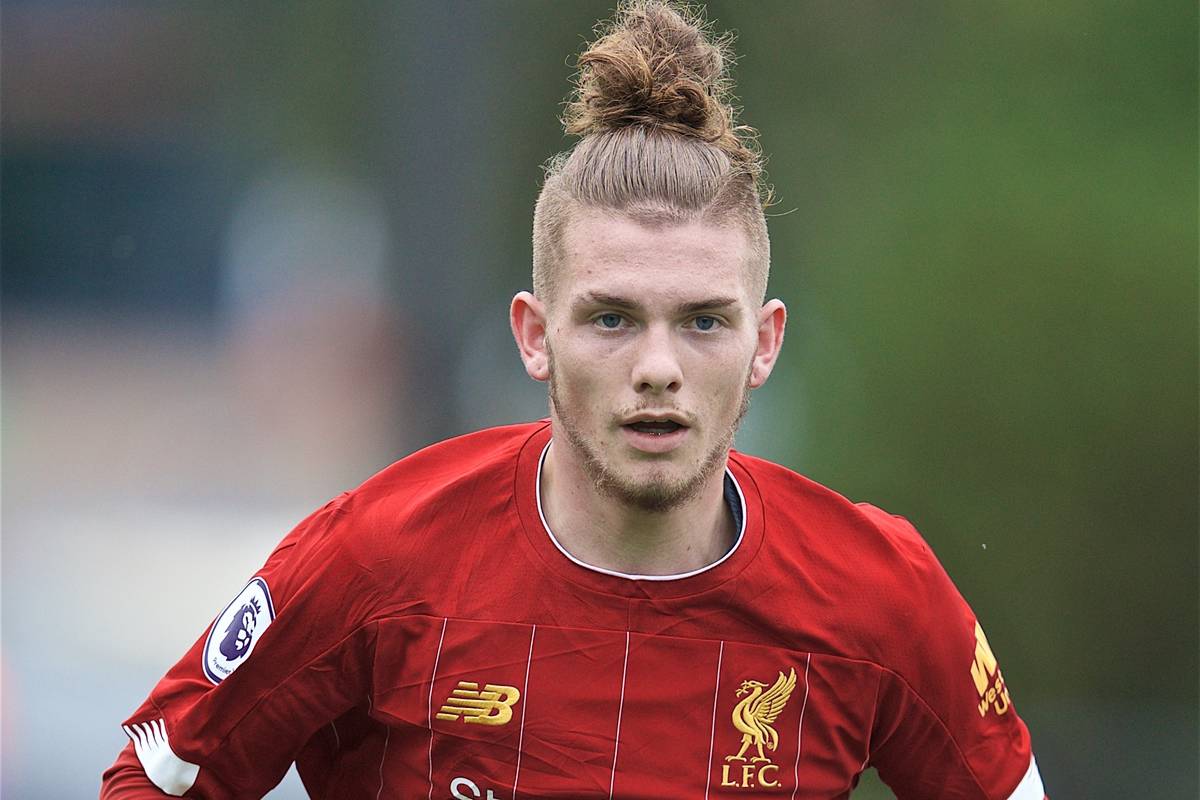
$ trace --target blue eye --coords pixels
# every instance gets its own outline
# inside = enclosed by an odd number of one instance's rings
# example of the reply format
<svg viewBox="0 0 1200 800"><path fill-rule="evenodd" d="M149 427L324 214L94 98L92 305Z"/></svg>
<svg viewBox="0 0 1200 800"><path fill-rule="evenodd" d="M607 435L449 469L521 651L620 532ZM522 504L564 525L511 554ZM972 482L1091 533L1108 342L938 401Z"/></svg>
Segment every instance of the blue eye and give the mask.
<svg viewBox="0 0 1200 800"><path fill-rule="evenodd" d="M607 313L599 316L596 320L600 327L611 330L619 328L622 320L620 315L613 313Z"/></svg>
<svg viewBox="0 0 1200 800"><path fill-rule="evenodd" d="M708 331L712 330L717 326L718 322L714 317L708 316L703 316L695 318L694 322L696 328L701 331Z"/></svg>

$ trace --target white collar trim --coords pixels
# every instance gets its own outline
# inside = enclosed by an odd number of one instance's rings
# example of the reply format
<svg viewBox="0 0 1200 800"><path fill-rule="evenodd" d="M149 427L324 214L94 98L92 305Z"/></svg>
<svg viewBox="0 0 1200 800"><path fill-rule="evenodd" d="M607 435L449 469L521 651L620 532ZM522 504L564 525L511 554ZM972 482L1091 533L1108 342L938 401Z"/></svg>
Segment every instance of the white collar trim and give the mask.
<svg viewBox="0 0 1200 800"><path fill-rule="evenodd" d="M540 520L547 535L559 552L574 564L594 572L629 580L650 581L668 581L684 579L703 573L720 565L736 552L744 539L747 522L747 509L744 494L731 470L726 466L725 473L736 488L741 508L741 523L737 538L732 548L720 558L712 563L694 570L683 573L666 575L652 575L630 574L595 566L582 561L566 550L555 536L547 521L543 512L541 486L542 472L546 456L553 439L547 443L539 457L536 480L536 503Z"/></svg>

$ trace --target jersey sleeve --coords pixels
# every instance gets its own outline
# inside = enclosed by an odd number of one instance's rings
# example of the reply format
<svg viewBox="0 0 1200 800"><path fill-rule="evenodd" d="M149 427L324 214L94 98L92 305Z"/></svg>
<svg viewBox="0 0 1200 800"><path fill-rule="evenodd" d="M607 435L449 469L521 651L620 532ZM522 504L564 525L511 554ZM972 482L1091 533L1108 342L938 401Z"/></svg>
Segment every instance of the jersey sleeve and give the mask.
<svg viewBox="0 0 1200 800"><path fill-rule="evenodd" d="M374 627L369 620L369 574L348 551L346 539L354 534L341 496L307 518L280 543L264 564L122 726L130 741L103 777L101 800L182 796L216 799L260 797L277 784L313 734L342 713L367 700Z"/></svg>
<svg viewBox="0 0 1200 800"><path fill-rule="evenodd" d="M935 797L945 800L1045 800L1045 793L1031 747L1030 734L1017 713L1002 671L978 620L926 544L908 522L868 506L868 511L904 554L910 573L902 576L903 588L898 590L904 606L914 610L896 630L891 646L895 655L885 667L878 690L870 762L900 800Z"/></svg>

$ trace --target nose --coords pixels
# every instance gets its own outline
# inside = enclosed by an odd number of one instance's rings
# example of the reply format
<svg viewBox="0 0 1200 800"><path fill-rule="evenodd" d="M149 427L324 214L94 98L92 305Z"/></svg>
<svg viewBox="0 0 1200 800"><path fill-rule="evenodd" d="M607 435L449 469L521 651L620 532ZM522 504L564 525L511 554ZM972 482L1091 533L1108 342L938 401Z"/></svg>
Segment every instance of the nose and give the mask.
<svg viewBox="0 0 1200 800"><path fill-rule="evenodd" d="M638 394L660 394L679 391L682 380L682 369L669 331L658 326L650 326L640 343L631 376L635 390Z"/></svg>

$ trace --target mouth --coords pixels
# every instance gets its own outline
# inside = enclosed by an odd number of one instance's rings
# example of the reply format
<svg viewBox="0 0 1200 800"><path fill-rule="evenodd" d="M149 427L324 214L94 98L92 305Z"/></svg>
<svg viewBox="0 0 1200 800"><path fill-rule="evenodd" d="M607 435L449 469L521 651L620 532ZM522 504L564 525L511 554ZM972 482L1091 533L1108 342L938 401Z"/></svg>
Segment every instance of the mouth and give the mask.
<svg viewBox="0 0 1200 800"><path fill-rule="evenodd" d="M663 420L653 421L649 420L630 423L623 426L632 430L638 433L659 436L673 433L685 427L679 423L672 420Z"/></svg>
<svg viewBox="0 0 1200 800"><path fill-rule="evenodd" d="M630 419L621 425L628 443L637 450L647 453L665 453L674 449L681 444L690 429L683 419L673 414L654 415L650 414L641 414Z"/></svg>

